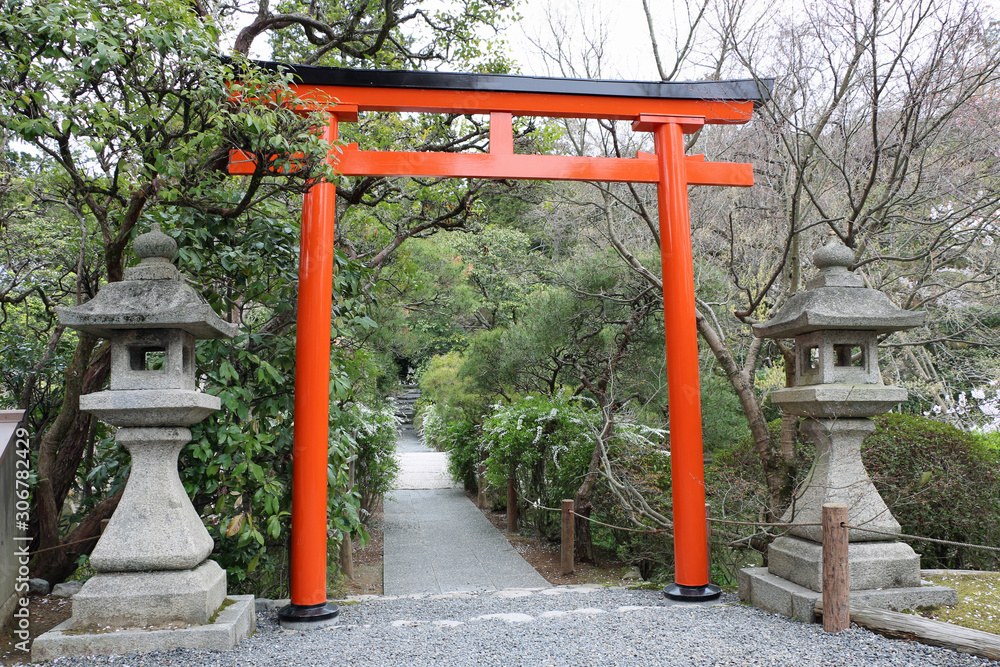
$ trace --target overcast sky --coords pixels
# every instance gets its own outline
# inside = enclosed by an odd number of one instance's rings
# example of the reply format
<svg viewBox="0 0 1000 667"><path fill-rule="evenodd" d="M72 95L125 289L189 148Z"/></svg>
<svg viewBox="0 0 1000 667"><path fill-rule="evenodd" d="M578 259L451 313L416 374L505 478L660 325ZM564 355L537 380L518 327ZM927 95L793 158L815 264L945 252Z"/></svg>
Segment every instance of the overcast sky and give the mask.
<svg viewBox="0 0 1000 667"><path fill-rule="evenodd" d="M601 74L604 78L655 79L656 74L645 16L643 12L641 0L527 0L519 8L523 19L505 32L510 57L520 65L522 75L560 75L539 53L533 42L553 43L553 24L558 32L562 21L570 35L569 51L582 53L587 44L587 35L594 37L604 34L605 57ZM672 4L670 0L654 0L654 20L666 19Z"/></svg>

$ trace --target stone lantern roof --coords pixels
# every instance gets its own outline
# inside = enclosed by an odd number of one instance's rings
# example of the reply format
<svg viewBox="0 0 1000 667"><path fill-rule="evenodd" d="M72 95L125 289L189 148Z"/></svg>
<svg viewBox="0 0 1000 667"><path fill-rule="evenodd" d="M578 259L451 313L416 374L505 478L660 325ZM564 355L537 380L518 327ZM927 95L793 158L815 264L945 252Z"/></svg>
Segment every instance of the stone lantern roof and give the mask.
<svg viewBox="0 0 1000 667"><path fill-rule="evenodd" d="M178 245L173 239L160 231L159 225L154 223L152 230L135 238L134 249L141 264L125 269L124 280L105 285L93 299L81 305L68 308L56 308L61 324L104 338L112 337L115 331L143 329L180 329L199 339L213 339L232 338L238 331L237 327L220 319L199 293L185 282L180 272L172 263Z"/></svg>
<svg viewBox="0 0 1000 667"><path fill-rule="evenodd" d="M849 270L854 261L854 253L835 236L831 236L827 243L814 254L813 262L820 270L819 274L807 283L805 291L794 294L771 320L753 326L754 335L760 338L791 338L807 332L832 329L873 331L879 334L914 328L925 322L925 313L908 311L896 307L883 292L865 287L861 278Z"/></svg>

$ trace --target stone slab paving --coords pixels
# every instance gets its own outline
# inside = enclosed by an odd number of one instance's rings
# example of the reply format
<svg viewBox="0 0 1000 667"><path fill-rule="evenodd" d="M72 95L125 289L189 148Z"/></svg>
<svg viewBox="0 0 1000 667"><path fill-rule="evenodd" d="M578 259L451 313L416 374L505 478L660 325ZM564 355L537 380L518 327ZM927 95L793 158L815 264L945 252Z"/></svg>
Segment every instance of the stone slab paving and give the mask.
<svg viewBox="0 0 1000 667"><path fill-rule="evenodd" d="M400 435L399 455L402 470L398 487L385 501L383 515L384 545L384 595L439 594L460 591L500 590L506 588L544 588L550 585L511 546L507 540L448 477L446 469L447 455L429 450L410 428L402 427Z"/></svg>
<svg viewBox="0 0 1000 667"><path fill-rule="evenodd" d="M401 472L396 489L445 489L456 488L447 471L447 453L433 451L424 444L411 425L405 424L400 427L396 456L400 463Z"/></svg>
<svg viewBox="0 0 1000 667"><path fill-rule="evenodd" d="M406 453L397 455L401 468L405 473L401 474L400 479L397 483L397 489L408 490L449 489L456 487L447 472L447 453L430 452L428 453Z"/></svg>

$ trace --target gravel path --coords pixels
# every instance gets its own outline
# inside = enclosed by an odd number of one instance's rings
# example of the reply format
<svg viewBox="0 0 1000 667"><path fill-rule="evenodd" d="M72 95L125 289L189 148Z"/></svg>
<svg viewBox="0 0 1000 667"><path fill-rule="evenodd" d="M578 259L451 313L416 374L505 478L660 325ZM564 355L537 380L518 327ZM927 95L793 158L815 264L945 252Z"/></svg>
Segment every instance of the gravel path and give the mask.
<svg viewBox="0 0 1000 667"><path fill-rule="evenodd" d="M231 652L217 653L180 650L136 656L57 660L54 665L79 665L283 667L287 665L464 666L717 665L796 665L849 666L1000 665L993 662L939 648L884 638L857 627L836 635L825 634L819 625L799 623L740 604L730 593L717 602L698 605L667 602L659 592L586 587L561 587L544 589L402 597L372 597L341 605L341 624L325 630L305 633L281 630L272 612L259 615L258 633Z"/></svg>

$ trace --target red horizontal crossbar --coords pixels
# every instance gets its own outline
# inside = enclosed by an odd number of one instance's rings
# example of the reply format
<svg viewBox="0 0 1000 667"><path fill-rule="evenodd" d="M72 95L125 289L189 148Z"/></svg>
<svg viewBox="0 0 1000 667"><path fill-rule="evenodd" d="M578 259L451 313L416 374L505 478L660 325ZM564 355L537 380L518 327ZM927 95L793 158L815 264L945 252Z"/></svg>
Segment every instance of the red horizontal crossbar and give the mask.
<svg viewBox="0 0 1000 667"><path fill-rule="evenodd" d="M360 151L355 143L345 147L336 164L337 171L346 176L413 176L534 180L598 181L656 183L659 179L658 162L652 154L639 153L636 158L614 158L536 155ZM704 162L704 155L686 157L687 178L689 185L753 186L753 173L751 164ZM242 151L230 151L229 174L246 175L254 173L257 159Z"/></svg>
<svg viewBox="0 0 1000 667"><path fill-rule="evenodd" d="M385 176L426 176L541 180L614 181L653 182L658 181L658 167L655 159L630 159L590 157L506 154L472 154L431 152L361 151L356 144L346 146L336 166L337 171L346 176L376 175Z"/></svg>
<svg viewBox="0 0 1000 667"><path fill-rule="evenodd" d="M641 153L637 158L619 158L502 154L473 154L360 151L354 143L344 149L336 168L342 175L426 176L536 180L639 182L653 183L659 181L659 170L655 156ZM684 160L688 167L688 183L696 185L718 185L749 186L753 184L752 166L747 164L709 163L691 158Z"/></svg>
<svg viewBox="0 0 1000 667"><path fill-rule="evenodd" d="M354 87L293 84L294 89L305 109L334 111L338 103L355 107L361 111L410 112L461 114L484 114L500 110L519 116L593 118L633 121L642 114L654 115L703 117L706 124L720 124L745 123L752 117L753 102L707 100L585 96L552 94L476 91Z"/></svg>

